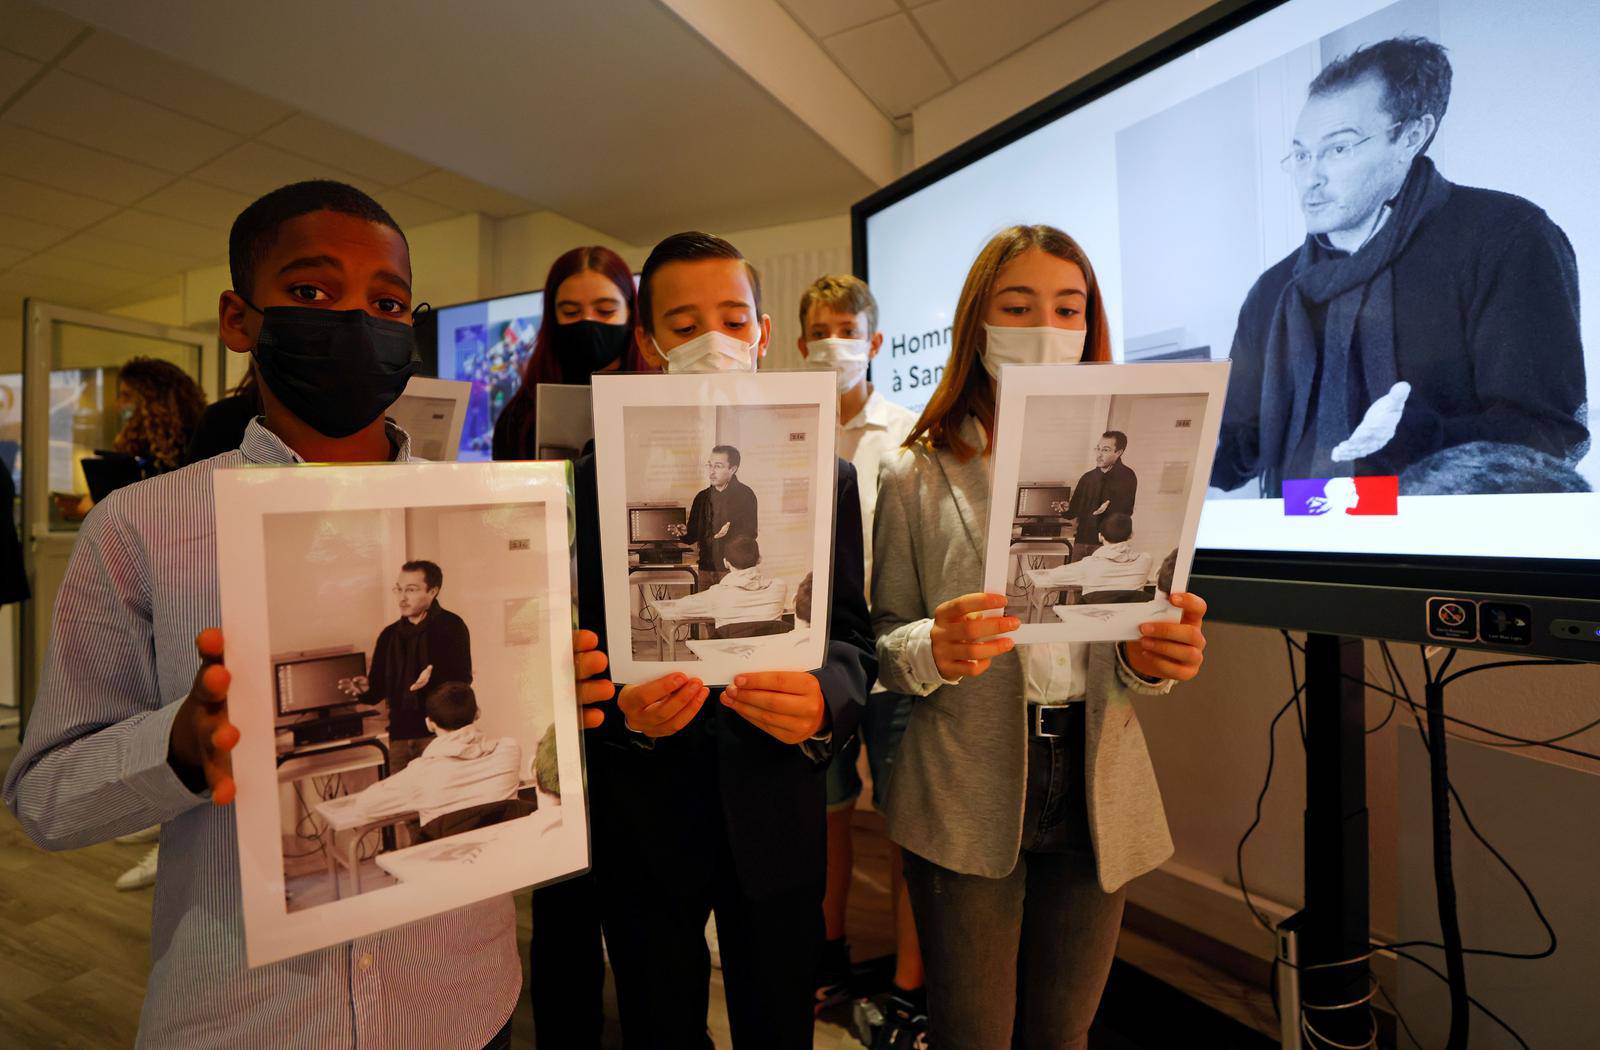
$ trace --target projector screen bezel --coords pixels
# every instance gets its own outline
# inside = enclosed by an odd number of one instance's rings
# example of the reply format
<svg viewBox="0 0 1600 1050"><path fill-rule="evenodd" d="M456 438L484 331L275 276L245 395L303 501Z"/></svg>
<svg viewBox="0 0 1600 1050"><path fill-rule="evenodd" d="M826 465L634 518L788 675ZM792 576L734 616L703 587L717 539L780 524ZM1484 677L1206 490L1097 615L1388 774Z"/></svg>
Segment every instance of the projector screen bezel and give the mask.
<svg viewBox="0 0 1600 1050"><path fill-rule="evenodd" d="M1600 642L1558 639L1547 629L1551 620L1566 617L1600 620L1600 561L1446 556L1337 554L1204 548L1196 551L1190 587L1210 600L1212 618L1238 623L1480 648L1600 662ZM868 220L875 214L1290 0L1223 0L930 161L854 204L851 211L853 269L857 276L869 280ZM1531 645L1440 640L1427 632L1425 603L1428 596L1451 596L1468 600L1518 600L1531 605L1535 624ZM1596 522L1596 544L1600 547L1600 522Z"/></svg>

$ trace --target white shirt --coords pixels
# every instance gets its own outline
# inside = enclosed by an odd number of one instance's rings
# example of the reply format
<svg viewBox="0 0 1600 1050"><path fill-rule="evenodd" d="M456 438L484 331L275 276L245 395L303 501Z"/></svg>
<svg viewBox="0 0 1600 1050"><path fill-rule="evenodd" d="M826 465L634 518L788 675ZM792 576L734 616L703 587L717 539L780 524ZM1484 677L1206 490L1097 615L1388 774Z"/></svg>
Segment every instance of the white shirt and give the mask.
<svg viewBox="0 0 1600 1050"><path fill-rule="evenodd" d="M778 620L782 615L787 597L787 585L781 580L765 577L757 566L728 572L719 582L703 591L677 598L656 600L653 604L663 617L674 620L695 617L711 617L718 628L731 624Z"/></svg>
<svg viewBox="0 0 1600 1050"><path fill-rule="evenodd" d="M874 517L878 492L878 477L883 457L901 447L915 426L917 416L908 409L889 400L869 386L869 396L861 410L852 419L840 423L838 437L838 455L852 463L856 469L861 502L864 543L864 579L870 600Z"/></svg>
<svg viewBox="0 0 1600 1050"><path fill-rule="evenodd" d="M364 822L415 811L423 825L446 814L484 804L513 799L520 785L521 748L515 738L485 739L476 722L455 730L438 733L420 755L398 772L351 796L350 809L363 815Z"/></svg>
<svg viewBox="0 0 1600 1050"><path fill-rule="evenodd" d="M1027 576L1035 588L1053 589L1078 584L1085 593L1118 590L1142 590L1148 582L1153 561L1149 553L1131 551L1127 542L1102 544L1089 557L1057 567L1028 571Z"/></svg>

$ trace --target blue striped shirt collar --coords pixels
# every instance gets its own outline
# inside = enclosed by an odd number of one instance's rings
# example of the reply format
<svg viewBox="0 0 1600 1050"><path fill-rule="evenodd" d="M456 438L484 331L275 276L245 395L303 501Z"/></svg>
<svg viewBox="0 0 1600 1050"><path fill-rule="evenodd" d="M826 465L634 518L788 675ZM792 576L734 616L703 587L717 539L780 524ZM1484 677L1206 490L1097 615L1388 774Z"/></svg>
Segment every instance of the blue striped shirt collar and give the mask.
<svg viewBox="0 0 1600 1050"><path fill-rule="evenodd" d="M284 465L304 463L303 459L265 425L264 417L258 416L249 423L239 449L246 462L255 465ZM395 454L392 461L401 463L415 461L411 451L411 440L408 433L391 420L385 418L385 430Z"/></svg>

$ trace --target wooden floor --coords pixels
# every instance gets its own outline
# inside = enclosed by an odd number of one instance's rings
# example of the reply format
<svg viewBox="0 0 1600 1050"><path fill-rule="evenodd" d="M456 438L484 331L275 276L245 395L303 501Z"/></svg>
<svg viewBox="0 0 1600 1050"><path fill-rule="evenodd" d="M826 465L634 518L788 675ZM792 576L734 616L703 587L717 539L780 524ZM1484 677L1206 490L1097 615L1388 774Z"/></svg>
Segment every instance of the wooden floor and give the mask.
<svg viewBox="0 0 1600 1050"><path fill-rule="evenodd" d="M75 1050L128 1047L133 1041L148 968L151 891L119 892L112 885L117 875L134 864L148 847L110 843L52 855L30 844L9 812L0 812L0 1047ZM1263 991L1219 974L1135 932L1125 931L1118 956L1190 995L1260 1030L1273 1031L1272 1013ZM888 846L878 814L860 810L856 815L856 866L848 919L853 954L858 960L887 954L893 949L888 898ZM719 1047L730 1047L719 972L713 974L711 1030ZM831 1050L860 1047L844 1028L819 1023L814 1046ZM514 1046L524 1050L534 1047L531 1014L524 994L515 1017ZM523 959L532 930L527 893L517 895ZM16 752L14 732L0 729L0 776ZM1090 1044L1099 1049L1133 1045L1109 1035ZM620 1047L619 1034L612 1025L605 1046Z"/></svg>

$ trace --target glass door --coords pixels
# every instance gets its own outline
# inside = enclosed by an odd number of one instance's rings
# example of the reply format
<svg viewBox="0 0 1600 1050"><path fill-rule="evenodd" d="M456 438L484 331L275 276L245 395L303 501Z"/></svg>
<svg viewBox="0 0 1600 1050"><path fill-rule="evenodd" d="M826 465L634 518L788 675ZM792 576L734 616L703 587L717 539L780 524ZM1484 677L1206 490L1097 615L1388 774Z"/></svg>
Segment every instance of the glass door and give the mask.
<svg viewBox="0 0 1600 1050"><path fill-rule="evenodd" d="M154 358L175 364L196 380L210 401L218 396L222 379L222 353L215 337L184 329L30 301L25 306L20 454L10 455L0 429L0 456L14 472L22 500L22 545L33 596L22 617L21 702L24 728L37 685L58 589L90 494L82 461L112 448L121 424L117 374L123 365L136 358Z"/></svg>

